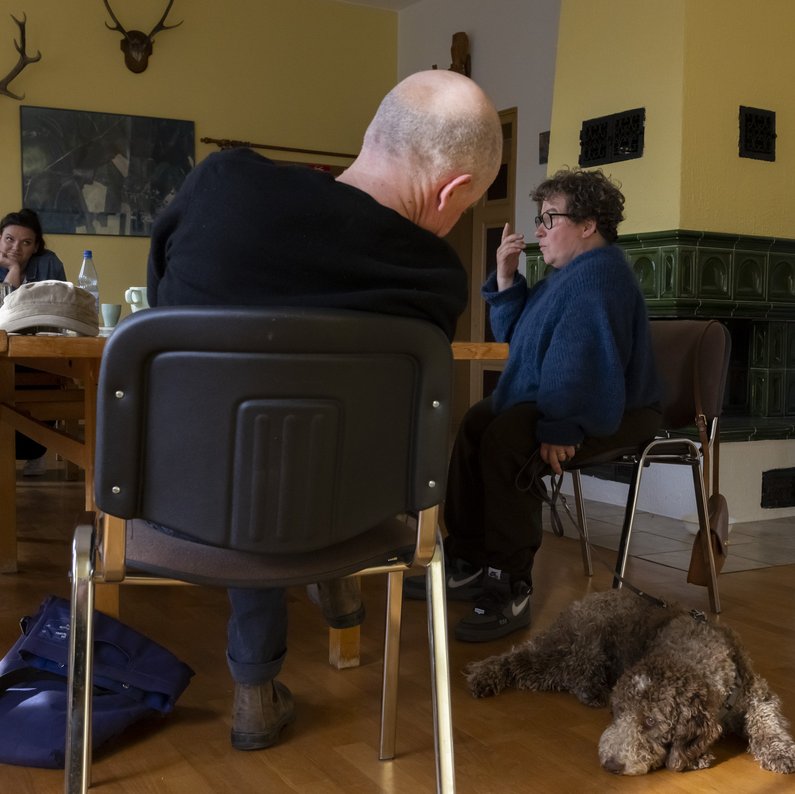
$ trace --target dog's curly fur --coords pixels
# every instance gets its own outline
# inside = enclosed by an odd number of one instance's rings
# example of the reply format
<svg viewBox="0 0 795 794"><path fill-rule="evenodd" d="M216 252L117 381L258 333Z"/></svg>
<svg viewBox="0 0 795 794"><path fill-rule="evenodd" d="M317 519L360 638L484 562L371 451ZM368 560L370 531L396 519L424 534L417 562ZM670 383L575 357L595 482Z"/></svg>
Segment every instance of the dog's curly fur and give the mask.
<svg viewBox="0 0 795 794"><path fill-rule="evenodd" d="M714 758L709 749L722 734L732 732L747 737L749 751L763 768L780 773L795 773L795 746L777 696L771 691L766 681L754 672L750 660L732 629L708 619L700 621L679 605L659 606L625 589L593 594L569 606L549 629L507 653L469 664L466 671L469 687L476 698L494 695L509 687L534 691L568 691L589 707L612 706L613 720L599 741L599 758L604 768L617 774L640 775L663 766L677 772L708 767Z"/></svg>

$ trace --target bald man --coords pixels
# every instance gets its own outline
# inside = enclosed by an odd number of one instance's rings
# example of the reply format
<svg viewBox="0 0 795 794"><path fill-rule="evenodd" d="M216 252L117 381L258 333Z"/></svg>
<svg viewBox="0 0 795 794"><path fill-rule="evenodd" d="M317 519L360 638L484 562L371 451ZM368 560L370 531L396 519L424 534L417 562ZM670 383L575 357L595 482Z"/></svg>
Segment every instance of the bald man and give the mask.
<svg viewBox="0 0 795 794"><path fill-rule="evenodd" d="M350 309L419 318L435 323L451 338L468 298L467 278L458 257L442 237L450 231L464 211L481 197L498 172L502 150L501 122L490 100L473 81L455 72L433 70L408 76L384 98L366 132L359 156L338 178L307 167L279 165L245 148L212 153L189 175L179 193L154 224L148 266L149 305L228 305L293 306ZM227 661L236 687L231 744L242 751L275 745L283 728L294 719L290 690L276 679L285 658L287 625L283 590L229 590L231 613L228 628ZM358 624L364 615L359 593L350 591L350 580L323 585L320 595L327 621L338 628Z"/></svg>

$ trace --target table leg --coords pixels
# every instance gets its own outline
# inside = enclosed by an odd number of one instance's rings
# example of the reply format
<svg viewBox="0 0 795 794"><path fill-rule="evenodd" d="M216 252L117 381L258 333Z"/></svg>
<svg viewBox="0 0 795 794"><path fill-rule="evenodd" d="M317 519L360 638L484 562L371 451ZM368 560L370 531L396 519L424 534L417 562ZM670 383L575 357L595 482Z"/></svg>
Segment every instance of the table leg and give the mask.
<svg viewBox="0 0 795 794"><path fill-rule="evenodd" d="M339 629L329 628L329 664L338 669L357 667L360 662L360 626L357 625L346 629Z"/></svg>
<svg viewBox="0 0 795 794"><path fill-rule="evenodd" d="M15 430L4 422L0 422L0 573L12 573L17 571L16 503L16 479ZM0 359L0 403L14 403L15 370L12 362Z"/></svg>
<svg viewBox="0 0 795 794"><path fill-rule="evenodd" d="M85 504L86 510L96 510L95 502L94 481L96 433L97 391L100 361L91 359L86 361L83 376L84 414L84 438Z"/></svg>

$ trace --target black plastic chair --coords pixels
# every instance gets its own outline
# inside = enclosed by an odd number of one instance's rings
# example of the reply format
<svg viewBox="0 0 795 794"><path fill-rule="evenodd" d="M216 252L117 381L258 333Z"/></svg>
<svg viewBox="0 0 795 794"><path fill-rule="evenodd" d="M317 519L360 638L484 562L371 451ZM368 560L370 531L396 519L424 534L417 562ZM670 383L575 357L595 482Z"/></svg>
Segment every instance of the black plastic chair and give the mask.
<svg viewBox="0 0 795 794"><path fill-rule="evenodd" d="M426 569L438 791L455 791L442 545L437 526L437 506L445 490L450 410L452 362L449 342L438 328L422 321L357 312L179 307L152 309L134 314L120 324L108 342L102 362L97 405L96 502L105 519L88 512L77 527L73 544L71 650L69 685L71 714L67 728L66 790L84 792L90 786L94 582L137 581L128 571L200 584L242 587L299 585L347 575L389 573L382 700L380 758L394 757L403 572L415 565ZM155 530L147 521L170 527L195 539L191 541Z"/></svg>
<svg viewBox="0 0 795 794"><path fill-rule="evenodd" d="M695 426L696 414L695 391L695 372L699 373L699 384L703 411L707 427L707 441L710 451L718 435L731 349L731 339L728 329L720 322L686 319L655 319L650 321L653 347L657 366L664 388L662 403L662 430L658 437L635 448L615 449L579 465L576 458L565 467L572 477L586 575L592 574L589 539L580 473L591 465L609 463L628 464L633 466L615 570L614 587L620 587L624 576L642 476L645 467L653 463L690 466L692 472L699 527L707 528L706 495L701 470L704 450L701 441L682 435L684 428ZM708 533L704 531L705 557L709 562L711 576L708 586L710 605L713 612L720 613L720 603L715 565Z"/></svg>

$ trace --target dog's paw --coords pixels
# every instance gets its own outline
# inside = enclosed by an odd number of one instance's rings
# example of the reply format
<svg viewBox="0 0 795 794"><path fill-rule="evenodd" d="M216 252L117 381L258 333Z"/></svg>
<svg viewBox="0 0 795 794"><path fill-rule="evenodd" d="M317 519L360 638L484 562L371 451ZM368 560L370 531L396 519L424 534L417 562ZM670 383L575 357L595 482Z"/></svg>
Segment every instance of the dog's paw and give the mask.
<svg viewBox="0 0 795 794"><path fill-rule="evenodd" d="M482 661L470 663L464 670L468 686L473 696L477 698L489 697L500 693L506 686L503 673L491 658Z"/></svg>
<svg viewBox="0 0 795 794"><path fill-rule="evenodd" d="M695 759L692 763L687 766L687 769L692 770L705 769L710 767L715 759L714 755L710 753L706 753Z"/></svg>
<svg viewBox="0 0 795 794"><path fill-rule="evenodd" d="M572 692L582 704L592 708L602 708L608 705L609 699L609 691L603 690L583 690L572 690Z"/></svg>
<svg viewBox="0 0 795 794"><path fill-rule="evenodd" d="M761 767L770 771L782 774L791 774L795 773L795 744L782 742L774 742L757 755L757 759Z"/></svg>

